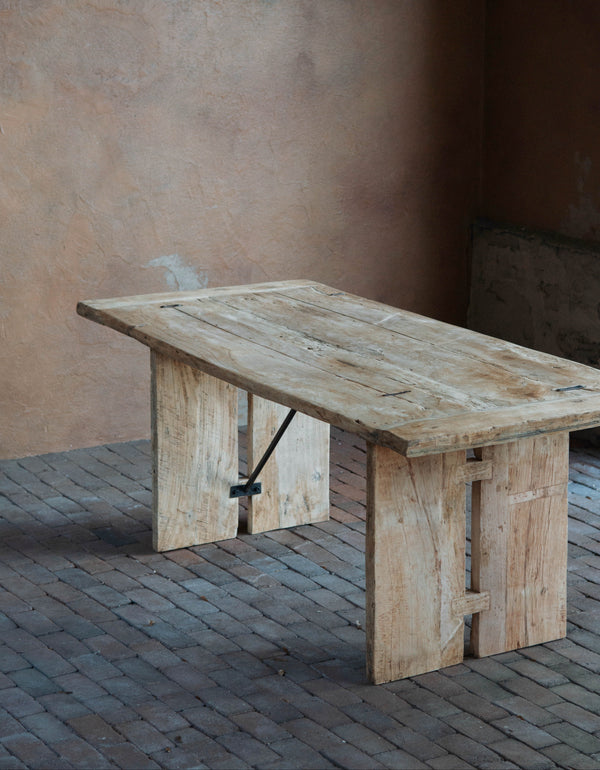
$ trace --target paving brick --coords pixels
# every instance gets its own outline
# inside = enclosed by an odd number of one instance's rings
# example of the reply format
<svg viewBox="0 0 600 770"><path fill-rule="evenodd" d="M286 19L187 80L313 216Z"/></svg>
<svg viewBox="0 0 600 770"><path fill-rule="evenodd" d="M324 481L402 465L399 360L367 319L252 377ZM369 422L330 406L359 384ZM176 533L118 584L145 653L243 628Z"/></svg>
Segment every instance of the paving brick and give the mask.
<svg viewBox="0 0 600 770"><path fill-rule="evenodd" d="M85 640L86 647L96 654L101 656L104 660L113 661L135 656L135 652L115 638L112 635L100 633Z"/></svg>
<svg viewBox="0 0 600 770"><path fill-rule="evenodd" d="M534 704L544 707L560 702L561 698L555 687L549 689L550 686L542 686L528 678L522 677L518 677L503 682L503 686L508 690ZM503 701L498 701L501 706Z"/></svg>
<svg viewBox="0 0 600 770"><path fill-rule="evenodd" d="M23 734L10 736L3 740L3 746L15 756L19 759L28 767L46 768L59 770L64 767L64 762L61 761L57 753L43 743L44 742L35 736L27 733L21 733Z"/></svg>
<svg viewBox="0 0 600 770"><path fill-rule="evenodd" d="M413 678L413 681L418 683L422 687L432 692L442 698L448 698L454 695L463 695L468 692L464 687L454 680L450 674L448 669L431 672ZM462 669L460 673L465 673Z"/></svg>
<svg viewBox="0 0 600 770"><path fill-rule="evenodd" d="M299 740L307 744L317 751L322 752L326 749L343 745L343 739L306 717L282 723L281 727Z"/></svg>
<svg viewBox="0 0 600 770"><path fill-rule="evenodd" d="M262 660L267 658L267 654L262 658L257 657L244 650L239 650L238 652L227 654L227 662L230 666L243 673L250 678L262 677L272 673L271 669ZM242 637L235 637L236 641Z"/></svg>
<svg viewBox="0 0 600 770"><path fill-rule="evenodd" d="M4 645L0 646L0 671L5 672L14 672L22 669L26 669L30 667L30 663L23 657Z"/></svg>
<svg viewBox="0 0 600 770"><path fill-rule="evenodd" d="M460 758L455 755L447 754L429 760L427 765L424 766L432 768L434 770L476 770L473 765ZM514 768L518 766L510 765Z"/></svg>
<svg viewBox="0 0 600 770"><path fill-rule="evenodd" d="M119 743L121 744L107 746L103 751L106 757L110 759L116 766L125 770L158 770L161 766L134 746L127 743Z"/></svg>
<svg viewBox="0 0 600 770"><path fill-rule="evenodd" d="M500 704L506 698L510 697L510 693L505 688L509 686L511 680L508 678L503 681L502 686L496 682L474 671L472 671L467 674L459 675L455 677L454 681L462 686L467 690L487 700Z"/></svg>
<svg viewBox="0 0 600 770"><path fill-rule="evenodd" d="M212 687L198 691L196 694L201 703L206 704L220 713L227 716L244 712L249 709L248 703L230 691L216 687Z"/></svg>
<svg viewBox="0 0 600 770"><path fill-rule="evenodd" d="M55 680L60 686L65 693L71 694L76 698L84 702L89 699L98 697L107 694L105 690L86 676L76 673L57 677Z"/></svg>
<svg viewBox="0 0 600 770"><path fill-rule="evenodd" d="M297 768L303 768L303 770L327 770L336 766L329 761L320 753L314 750L305 743L293 737L289 737L281 740L272 742L269 747L281 757L272 763L268 763L263 766L275 770L286 768L290 770L297 770Z"/></svg>
<svg viewBox="0 0 600 770"><path fill-rule="evenodd" d="M118 699L111 695L105 695L85 701L89 711L102 717L113 727L118 726L121 722L130 721L136 718L137 714L134 709L124 704Z"/></svg>
<svg viewBox="0 0 600 770"><path fill-rule="evenodd" d="M55 682L36 669L29 668L11 672L10 678L15 685L33 697L36 698L42 695L46 695L50 693L56 692L60 689Z"/></svg>
<svg viewBox="0 0 600 770"><path fill-rule="evenodd" d="M252 693L258 692L260 688L255 679L248 678L241 672L237 670L229 668L224 668L211 672L211 679L218 685L220 690L235 693L237 697L245 698Z"/></svg>
<svg viewBox="0 0 600 770"><path fill-rule="evenodd" d="M112 679L104 680L102 684L106 691L128 706L135 707L152 701L153 699L148 690L132 678L125 676L120 676ZM103 691L100 695L104 695Z"/></svg>
<svg viewBox="0 0 600 770"><path fill-rule="evenodd" d="M63 691L60 691L49 695L38 697L38 702L42 708L64 720L90 713L90 709L70 694Z"/></svg>
<svg viewBox="0 0 600 770"><path fill-rule="evenodd" d="M289 734L278 724L264 715L254 711L249 711L231 716L231 721L237 725L240 730L269 745L279 741L283 741L289 738Z"/></svg>
<svg viewBox="0 0 600 770"><path fill-rule="evenodd" d="M216 740L231 753L239 757L250 765L255 766L263 765L269 762L275 762L280 760L280 756L271 749L251 736L241 732L221 736Z"/></svg>
<svg viewBox="0 0 600 770"><path fill-rule="evenodd" d="M552 734L533 725L523 719L514 716L504 719L495 721L494 726L510 736L515 738L533 748L538 749L557 743L558 739Z"/></svg>
<svg viewBox="0 0 600 770"><path fill-rule="evenodd" d="M43 711L43 707L32 697L22 690L16 687L11 688L6 688L1 691L1 700L0 705L15 718L18 718Z"/></svg>
<svg viewBox="0 0 600 770"><path fill-rule="evenodd" d="M435 740L441 736L455 731L444 721L443 721L407 704L405 708L396 712L394 716L401 724L426 734L430 739Z"/></svg>
<svg viewBox="0 0 600 770"><path fill-rule="evenodd" d="M530 722L535 725L544 726L553 722L557 721L555 716L553 716L552 711L553 705L546 708L542 708L527 700L519 696L513 696L502 701L502 706L509 712Z"/></svg>
<svg viewBox="0 0 600 770"><path fill-rule="evenodd" d="M0 707L0 742L6 737L19 734L23 732L23 725L9 714L4 708Z"/></svg>
<svg viewBox="0 0 600 770"><path fill-rule="evenodd" d="M593 758L573 750L570 746L563 744L557 744L542 750L543 754L559 767L567 768L570 770L597 770L598 766L598 758Z"/></svg>
<svg viewBox="0 0 600 770"><path fill-rule="evenodd" d="M39 636L57 631L59 627L52 620L36 610L28 610L30 611L21 612L13 616L19 627L35 635Z"/></svg>
<svg viewBox="0 0 600 770"><path fill-rule="evenodd" d="M358 724L355 722L346 722L346 723L332 728L332 731L348 743L360 749L370 755L393 751L396 747L392 743L363 725Z"/></svg>
<svg viewBox="0 0 600 770"><path fill-rule="evenodd" d="M435 763L442 760L449 755L443 755L439 757L433 758L426 763L422 762L415 757L400 749L396 749L378 754L376 758L380 764L393 770L420 770L424 768L436 767ZM456 762L457 757L452 765L448 766L448 770L453 770L462 766Z"/></svg>
<svg viewBox="0 0 600 770"><path fill-rule="evenodd" d="M510 668L516 673L523 676L531 679L539 685L546 688L568 683L569 680L561 673L559 673L559 669L549 667L533 660L523 659L510 664ZM543 705L538 701L538 705ZM560 656L556 656L560 660Z"/></svg>
<svg viewBox="0 0 600 770"><path fill-rule="evenodd" d="M570 683L565 685L560 685L553 688L553 693L563 699L574 703L595 714L600 714L600 695L589 691L578 685Z"/></svg>
<svg viewBox="0 0 600 770"><path fill-rule="evenodd" d="M277 694L266 692L261 692L248 695L246 699L250 706L279 724L282 724L288 721L297 719L302 717L301 712L295 708L293 704L283 699Z"/></svg>
<svg viewBox="0 0 600 770"><path fill-rule="evenodd" d="M463 734L475 741L484 745L488 745L496 741L503 739L503 733L495 727L485 722L471 714L461 712L449 715L443 718L454 730Z"/></svg>
<svg viewBox="0 0 600 770"><path fill-rule="evenodd" d="M72 659L71 661L78 671L92 680L99 682L119 674L119 670L108 661L96 654L92 653L88 653Z"/></svg>
<svg viewBox="0 0 600 770"><path fill-rule="evenodd" d="M556 671L564 675L568 682L580 685L587 689L599 694L600 691L600 676L595 671L600 667L600 663L593 664L594 672L582 665L571 662L567 662L556 667Z"/></svg>
<svg viewBox="0 0 600 770"><path fill-rule="evenodd" d="M199 671L194 667L191 666L185 661L179 665L168 668L164 670L165 676L182 687L191 692L196 693L202 689L213 685L214 683L206 673Z"/></svg>
<svg viewBox="0 0 600 770"><path fill-rule="evenodd" d="M518 763L518 766L527 770L548 770L554 766L553 762L546 756L532 749L523 743L516 740L509 739L492 744L492 748L502 756L511 761Z"/></svg>
<svg viewBox="0 0 600 770"><path fill-rule="evenodd" d="M57 743L53 745L53 749L59 756L65 766L71 766L80 770L104 770L113 767L110 761L86 742L77 736L73 736L68 739Z"/></svg>
<svg viewBox="0 0 600 770"><path fill-rule="evenodd" d="M130 598L123 594L105 585L95 586L85 590L86 593L104 607L108 608L122 606L130 603Z"/></svg>
<svg viewBox="0 0 600 770"><path fill-rule="evenodd" d="M133 658L128 658L121 660L115 662L115 668L121 671L124 675L138 683L144 685L151 683L160 681L164 678L164 674L155 667L138 657Z"/></svg>
<svg viewBox="0 0 600 770"><path fill-rule="evenodd" d="M181 658L174 652L157 640L150 640L140 644L133 645L130 652L133 652L156 669L163 672L168 668L181 664Z"/></svg>
<svg viewBox="0 0 600 770"><path fill-rule="evenodd" d="M139 749L146 754L152 754L168 747L172 749L175 745L152 725L141 719L136 720L119 724L119 732L124 736Z"/></svg>
<svg viewBox="0 0 600 770"><path fill-rule="evenodd" d="M600 752L600 738L589 733L572 724L564 722L559 722L546 727L547 732L555 737L561 742L570 746L579 751L589 755Z"/></svg>
<svg viewBox="0 0 600 770"><path fill-rule="evenodd" d="M31 650L25 650L21 653L33 666L49 677L55 677L63 675L67 675L75 671L75 667L61 655L45 647L42 647Z"/></svg>
<svg viewBox="0 0 600 770"><path fill-rule="evenodd" d="M482 744L478 743L467 736L458 734L441 737L439 744L450 753L454 754L463 760L478 768L490 767L496 764L501 758L499 754Z"/></svg>
<svg viewBox="0 0 600 770"><path fill-rule="evenodd" d="M74 736L73 731L66 726L61 720L49 713L45 712L35 714L21 718L21 722L27 731L35 735L44 743L50 745L66 740L68 740Z"/></svg>
<svg viewBox="0 0 600 770"><path fill-rule="evenodd" d="M561 719L586 731L591 732L600 731L600 717L594 713L588 711L573 703L565 702L548 707L548 712L554 715L557 721Z"/></svg>
<svg viewBox="0 0 600 770"><path fill-rule="evenodd" d="M200 761L199 757L204 755L199 753L195 748L188 750L179 748L171 749L167 747L163 750L155 754L152 758L162 768L167 768L167 770L203 770L210 766Z"/></svg>
<svg viewBox="0 0 600 770"><path fill-rule="evenodd" d="M89 621L79 617L73 613L68 614L59 614L54 617L56 624L64 631L71 634L72 636L80 641L90 639L96 636L102 635L102 630L97 626Z"/></svg>
<svg viewBox="0 0 600 770"><path fill-rule="evenodd" d="M122 736L117 733L103 718L96 714L91 714L73 718L68 721L69 726L84 739L96 748L102 749L108 746L114 745L122 742Z"/></svg>
<svg viewBox="0 0 600 770"><path fill-rule="evenodd" d="M376 759L348 743L323 750L323 755L339 766L353 770L364 770L365 766L374 769L386 767Z"/></svg>
<svg viewBox="0 0 600 770"><path fill-rule="evenodd" d="M393 729L384 731L383 735L387 740L421 760L425 761L446 753L446 749L443 745L444 738L433 741L427 736L409 728L403 726L399 726Z"/></svg>
<svg viewBox="0 0 600 770"><path fill-rule="evenodd" d="M354 692L335 683L322 679L313 679L304 681L303 685L305 689L329 703L339 708L343 708L352 704L363 703L362 699Z"/></svg>

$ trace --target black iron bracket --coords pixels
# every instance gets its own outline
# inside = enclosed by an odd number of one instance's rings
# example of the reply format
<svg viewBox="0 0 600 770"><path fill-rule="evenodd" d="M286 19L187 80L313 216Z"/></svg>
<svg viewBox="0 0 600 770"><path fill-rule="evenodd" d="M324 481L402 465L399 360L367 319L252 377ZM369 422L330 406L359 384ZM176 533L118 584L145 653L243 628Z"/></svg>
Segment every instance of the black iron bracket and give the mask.
<svg viewBox="0 0 600 770"><path fill-rule="evenodd" d="M267 448L265 452L246 482L243 484L231 486L230 491L230 498L236 498L255 495L262 493L262 487L260 483L255 481L284 434L296 413L297 410L291 409Z"/></svg>

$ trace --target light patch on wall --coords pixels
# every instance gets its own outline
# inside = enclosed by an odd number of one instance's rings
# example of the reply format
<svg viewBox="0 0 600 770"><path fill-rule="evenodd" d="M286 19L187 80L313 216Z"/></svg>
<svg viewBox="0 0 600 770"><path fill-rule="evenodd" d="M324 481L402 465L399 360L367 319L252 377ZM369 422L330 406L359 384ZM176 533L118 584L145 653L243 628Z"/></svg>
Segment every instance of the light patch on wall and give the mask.
<svg viewBox="0 0 600 770"><path fill-rule="evenodd" d="M202 270L198 271L196 267L185 263L181 256L175 253L170 255L161 256L150 261L147 266L150 267L161 267L165 269L165 279L168 287L175 290L183 290L187 291L208 287L208 271Z"/></svg>
<svg viewBox="0 0 600 770"><path fill-rule="evenodd" d="M600 240L600 212L596 206L588 184L592 169L592 159L586 156L581 156L579 152L575 152L575 163L577 170L577 187L579 198L577 205L569 205L569 212L561 227L562 232L573 237Z"/></svg>

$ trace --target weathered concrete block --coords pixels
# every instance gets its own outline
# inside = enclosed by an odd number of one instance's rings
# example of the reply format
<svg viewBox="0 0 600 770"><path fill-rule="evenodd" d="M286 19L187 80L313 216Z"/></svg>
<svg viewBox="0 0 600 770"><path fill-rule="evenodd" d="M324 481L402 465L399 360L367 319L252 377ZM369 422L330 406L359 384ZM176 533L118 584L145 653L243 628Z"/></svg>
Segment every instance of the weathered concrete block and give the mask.
<svg viewBox="0 0 600 770"><path fill-rule="evenodd" d="M473 229L472 274L470 303L468 320L469 328L596 367L600 365L600 244L565 237L555 233L509 227L478 220Z"/></svg>
<svg viewBox="0 0 600 770"><path fill-rule="evenodd" d="M468 319L469 327L481 332L596 367L600 366L600 244L567 237L556 233L502 225L480 219L473 227L471 292ZM599 437L600 431L585 432L588 438Z"/></svg>

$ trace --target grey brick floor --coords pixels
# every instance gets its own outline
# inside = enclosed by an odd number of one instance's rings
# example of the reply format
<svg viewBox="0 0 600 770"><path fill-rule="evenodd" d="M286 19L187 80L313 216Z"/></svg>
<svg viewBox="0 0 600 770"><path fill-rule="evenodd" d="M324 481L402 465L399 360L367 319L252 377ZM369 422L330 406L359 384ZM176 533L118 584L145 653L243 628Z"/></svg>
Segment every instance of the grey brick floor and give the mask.
<svg viewBox="0 0 600 770"><path fill-rule="evenodd" d="M600 451L580 445L571 450L569 632L565 640L480 660L469 659L452 668L377 687L367 684L364 673L364 444L337 430L332 437L332 517L327 523L251 536L244 533L243 510L237 539L157 555L151 550L149 444L136 442L0 462L0 768L361 768L574 768L600 768Z"/></svg>

